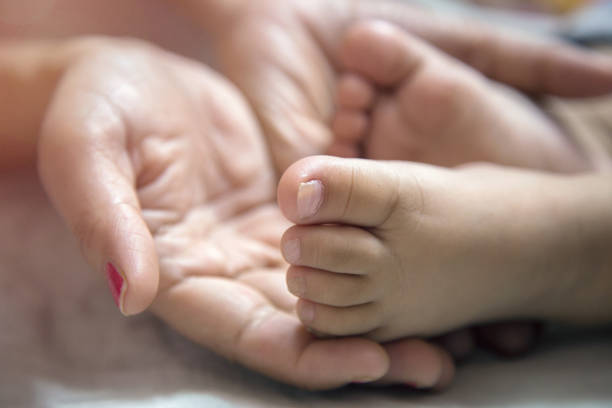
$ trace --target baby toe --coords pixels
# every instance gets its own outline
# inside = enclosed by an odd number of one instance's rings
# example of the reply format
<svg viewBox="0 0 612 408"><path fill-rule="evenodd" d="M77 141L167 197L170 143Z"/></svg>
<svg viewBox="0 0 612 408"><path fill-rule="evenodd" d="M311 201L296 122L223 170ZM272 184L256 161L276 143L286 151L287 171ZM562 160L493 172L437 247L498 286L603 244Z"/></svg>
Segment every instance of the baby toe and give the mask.
<svg viewBox="0 0 612 408"><path fill-rule="evenodd" d="M373 106L375 98L375 90L373 85L361 76L352 73L342 74L338 81L336 93L336 101L339 108L344 109L368 111Z"/></svg>
<svg viewBox="0 0 612 408"><path fill-rule="evenodd" d="M287 230L282 238L281 245L283 255L288 262L293 265L304 266L340 273L358 275L372 274L381 268L389 256L387 249L381 241L369 232L362 229L348 226L331 225L315 226L294 226Z"/></svg>
<svg viewBox="0 0 612 408"><path fill-rule="evenodd" d="M421 42L400 29L388 23L379 21L357 23L348 30L341 46L341 60L346 68L356 72L373 81L380 86L396 86L415 73L423 62L427 53Z"/></svg>
<svg viewBox="0 0 612 408"><path fill-rule="evenodd" d="M380 291L371 278L364 276L356 276L325 271L304 267L292 266L288 269L286 278L289 291L296 296L314 302L330 306L342 307L358 305L368 303L373 301L379 297Z"/></svg>
<svg viewBox="0 0 612 408"><path fill-rule="evenodd" d="M348 143L341 141L336 140L328 149L326 153L331 156L334 156L346 158L356 158L361 156L361 147L354 143Z"/></svg>
<svg viewBox="0 0 612 408"><path fill-rule="evenodd" d="M400 197L400 179L393 166L387 165L383 162L355 159L343 159L327 156L312 156L294 163L284 174L279 182L278 193L278 202L281 210L288 219L297 224L320 224L325 223L348 224L364 227L378 227L385 223L398 208ZM410 194L408 200L419 200L419 196ZM410 207L415 203L405 202Z"/></svg>
<svg viewBox="0 0 612 408"><path fill-rule="evenodd" d="M349 110L345 109L337 112L332 121L332 130L337 141L338 140L346 143L357 144L362 140L366 132L368 125L368 116L363 111L355 110Z"/></svg>
<svg viewBox="0 0 612 408"><path fill-rule="evenodd" d="M374 330L380 326L382 315L382 309L379 303L374 302L361 305L346 307L336 307L315 303L304 299L300 299L297 304L296 308L298 316L304 325L320 333L337 336L345 336L362 334Z"/></svg>
<svg viewBox="0 0 612 408"><path fill-rule="evenodd" d="M403 107L398 104L396 97L384 97L379 99L376 107L373 111L370 132L363 145L363 150L366 157L379 160L407 160L420 162L424 161L426 149L423 149L424 144L422 138L415 134L411 126L406 126L406 116L403 111ZM417 113L411 113L411 115L417 115Z"/></svg>
<svg viewBox="0 0 612 408"><path fill-rule="evenodd" d="M484 109L479 103L481 96L479 82L464 70L460 69L454 69L450 66L444 67L431 64L431 69L424 69L418 80L408 83L397 91L397 98L399 114L403 119L416 133L429 136L429 141L451 134L461 135L460 127L469 122L473 133L478 129L477 125Z"/></svg>

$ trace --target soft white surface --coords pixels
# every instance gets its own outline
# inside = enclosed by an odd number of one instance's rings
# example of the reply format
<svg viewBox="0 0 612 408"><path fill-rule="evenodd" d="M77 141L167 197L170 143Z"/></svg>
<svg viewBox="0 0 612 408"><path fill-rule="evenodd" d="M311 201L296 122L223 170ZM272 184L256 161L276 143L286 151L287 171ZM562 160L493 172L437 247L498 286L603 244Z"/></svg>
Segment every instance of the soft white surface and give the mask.
<svg viewBox="0 0 612 408"><path fill-rule="evenodd" d="M533 354L520 360L505 363L481 354L460 369L455 386L445 393L436 395L421 394L398 388L381 390L356 387L325 393L312 393L279 384L228 362L179 337L149 314L126 320L115 309L103 278L92 273L81 259L75 243L49 205L33 175L0 175L0 352L0 407L220 407L360 407L464 407L516 406L521 407L579 407L612 406L612 331L549 334L545 345Z"/></svg>

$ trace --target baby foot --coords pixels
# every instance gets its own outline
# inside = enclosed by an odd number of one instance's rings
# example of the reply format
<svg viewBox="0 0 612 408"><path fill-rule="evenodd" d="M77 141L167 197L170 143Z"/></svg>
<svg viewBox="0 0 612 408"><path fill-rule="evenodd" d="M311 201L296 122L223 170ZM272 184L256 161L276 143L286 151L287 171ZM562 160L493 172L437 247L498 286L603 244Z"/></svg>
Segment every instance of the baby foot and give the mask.
<svg viewBox="0 0 612 408"><path fill-rule="evenodd" d="M530 246L524 236L539 239L531 226L535 224L529 215L538 202L531 201L538 184L522 193L515 183L522 176L506 176L503 184L496 173L480 173L470 169L457 171L405 162L384 162L316 156L299 161L289 168L280 181L278 193L279 205L286 217L297 224L286 231L282 240L283 256L291 264L286 277L289 290L300 298L296 310L303 323L317 332L334 335L366 334L379 342L409 336L432 336L465 325L492 320L528 316L539 313L536 305L543 298L555 298L555 289L537 284L547 280L546 269L534 281L534 265L539 266L538 250ZM513 191L512 198L508 198L508 190Z"/></svg>
<svg viewBox="0 0 612 408"><path fill-rule="evenodd" d="M343 63L348 70L339 80L337 91L338 110L332 124L336 139L329 153L346 156L357 156L360 145L366 158L419 161L444 166L454 166L469 162L484 161L521 167L537 168L554 171L575 171L585 168L584 160L553 122L525 97L511 89L490 81L468 66L444 54L393 26L382 22L359 23L348 31L342 46L341 54Z"/></svg>

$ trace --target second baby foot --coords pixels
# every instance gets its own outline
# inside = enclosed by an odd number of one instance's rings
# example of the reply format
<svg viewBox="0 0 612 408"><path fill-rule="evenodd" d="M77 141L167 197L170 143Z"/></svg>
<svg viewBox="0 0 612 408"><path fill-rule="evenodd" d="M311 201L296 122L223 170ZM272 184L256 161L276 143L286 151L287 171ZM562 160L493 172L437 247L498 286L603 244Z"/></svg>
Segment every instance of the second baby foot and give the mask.
<svg viewBox="0 0 612 408"><path fill-rule="evenodd" d="M389 24L381 22L358 23L348 30L341 49L342 61L347 71L340 78L337 90L337 112L332 124L336 140L330 152L346 156L357 156L357 147L361 145L365 157L374 159L419 161L444 166L454 166L469 162L484 161L513 166L536 168L553 171L576 171L586 167L584 160L556 125L529 100L517 92L487 79L470 67L444 54L418 39Z"/></svg>

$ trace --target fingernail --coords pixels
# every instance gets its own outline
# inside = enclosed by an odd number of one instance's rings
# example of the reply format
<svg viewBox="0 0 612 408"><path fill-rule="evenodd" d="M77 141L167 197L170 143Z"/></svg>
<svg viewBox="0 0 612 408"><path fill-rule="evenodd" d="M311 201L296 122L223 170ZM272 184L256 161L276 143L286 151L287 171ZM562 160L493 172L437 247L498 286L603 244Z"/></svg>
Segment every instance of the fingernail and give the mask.
<svg viewBox="0 0 612 408"><path fill-rule="evenodd" d="M300 247L300 241L297 239L292 239L283 243L282 249L283 255L288 263L295 264L299 261L300 257L301 248Z"/></svg>
<svg viewBox="0 0 612 408"><path fill-rule="evenodd" d="M321 206L323 199L323 185L321 181L317 180L313 180L311 181L301 183L298 190L297 203L297 209L299 218L304 219L314 216Z"/></svg>
<svg viewBox="0 0 612 408"><path fill-rule="evenodd" d="M121 274L113 264L109 262L106 265L105 271L106 270L107 279L111 293L118 308L119 308L120 312L124 314L123 307L123 300L127 287L127 282L123 275Z"/></svg>
<svg viewBox="0 0 612 408"><path fill-rule="evenodd" d="M306 323L310 323L315 320L314 319L315 315L314 304L310 303L312 302L301 302L301 306L300 308L299 315L303 323L308 324Z"/></svg>

